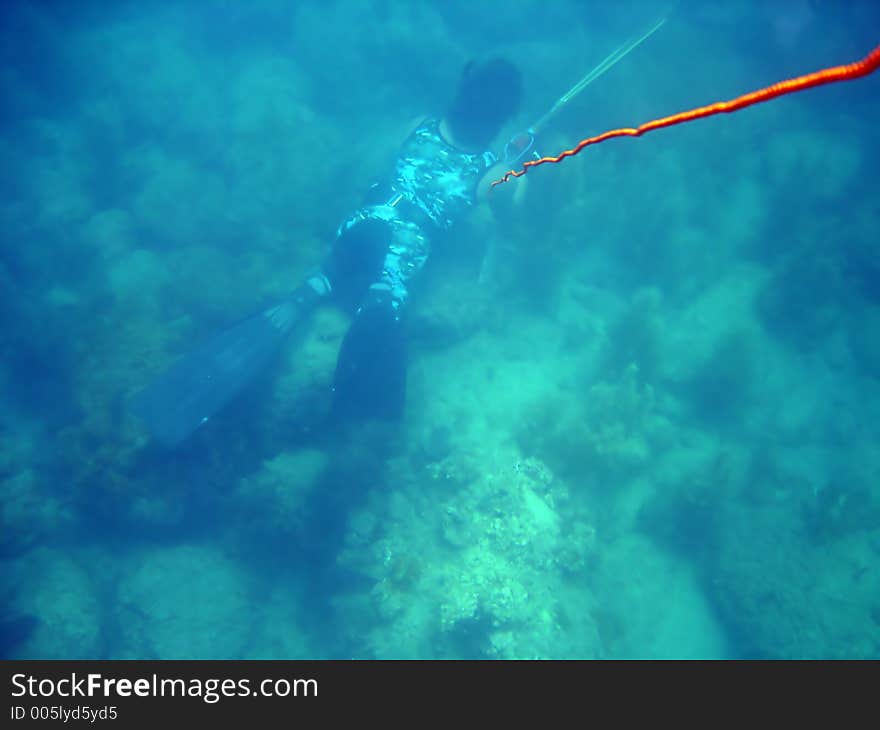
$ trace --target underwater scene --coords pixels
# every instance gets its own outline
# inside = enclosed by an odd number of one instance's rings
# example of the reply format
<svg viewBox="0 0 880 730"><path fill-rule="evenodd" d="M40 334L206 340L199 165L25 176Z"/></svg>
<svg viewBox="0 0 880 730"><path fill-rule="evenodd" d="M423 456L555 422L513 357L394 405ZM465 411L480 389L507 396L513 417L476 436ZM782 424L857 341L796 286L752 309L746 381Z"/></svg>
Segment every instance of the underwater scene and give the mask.
<svg viewBox="0 0 880 730"><path fill-rule="evenodd" d="M264 659L879 658L880 641L880 72L632 138L611 139L488 190L493 174L572 147L582 139L744 94L786 79L865 58L880 41L880 5L873 1L755 0L596 3L583 0L230 0L130 2L8 0L0 8L0 657L14 659Z"/></svg>

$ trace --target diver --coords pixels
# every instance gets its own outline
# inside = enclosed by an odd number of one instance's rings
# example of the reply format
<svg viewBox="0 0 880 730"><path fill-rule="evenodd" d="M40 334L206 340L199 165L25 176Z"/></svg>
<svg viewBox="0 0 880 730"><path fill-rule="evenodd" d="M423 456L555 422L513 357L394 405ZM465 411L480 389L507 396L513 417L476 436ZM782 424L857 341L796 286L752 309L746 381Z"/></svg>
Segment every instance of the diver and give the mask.
<svg viewBox="0 0 880 730"><path fill-rule="evenodd" d="M310 277L297 292L304 306L330 296L355 316L340 349L334 379L334 411L342 416L397 418L404 407L406 348L403 319L410 285L429 257L431 246L471 207L484 200L492 182L511 166L511 159L501 160L489 149L503 127L519 109L522 93L521 73L512 63L500 58L466 64L455 96L442 118L426 117L405 139L388 177L371 188L362 206L340 225L332 250L318 273Z"/></svg>
<svg viewBox="0 0 880 730"><path fill-rule="evenodd" d="M404 406L406 374L406 347L403 322L410 284L424 266L433 243L472 207L485 199L494 180L532 148L533 134L517 135L505 148L505 159L501 160L488 148L519 108L522 95L521 72L508 60L493 58L466 65L455 95L442 117L427 117L408 134L386 179L372 187L361 207L339 226L337 235L323 264L284 301L233 326L181 359L131 400L131 410L145 422L155 439L167 447L177 446L225 405L269 361L290 332L321 301L335 301L354 316L340 349L334 377L333 410L338 417L392 419L400 416Z"/></svg>
<svg viewBox="0 0 880 730"><path fill-rule="evenodd" d="M271 359L282 342L320 301L332 298L355 315L340 349L334 379L334 410L340 415L395 419L404 406L406 349L403 331L403 317L410 282L424 266L432 245L470 208L484 200L494 184L516 173L509 169L518 163L535 165L558 159L541 157L535 149L535 135L570 102L665 25L664 16L642 34L615 49L568 90L539 119L508 141L501 161L488 148L519 108L522 94L521 73L512 63L500 58L468 63L463 72L455 97L442 117L424 119L406 138L386 180L373 186L361 207L340 226L330 252L322 266L287 299L236 324L182 358L129 401L130 409L146 423L155 439L167 447L178 446L227 403ZM522 195L523 183L518 184L515 201Z"/></svg>

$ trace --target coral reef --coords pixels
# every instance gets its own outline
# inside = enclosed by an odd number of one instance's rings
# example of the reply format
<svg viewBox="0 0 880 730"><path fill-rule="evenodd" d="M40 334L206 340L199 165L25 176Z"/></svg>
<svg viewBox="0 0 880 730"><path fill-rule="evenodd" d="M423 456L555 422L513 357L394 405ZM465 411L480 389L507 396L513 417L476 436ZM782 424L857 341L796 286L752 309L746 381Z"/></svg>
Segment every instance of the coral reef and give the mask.
<svg viewBox="0 0 880 730"><path fill-rule="evenodd" d="M247 581L240 568L215 549L197 546L182 546L148 550L132 561L133 571L120 579L116 598L121 635L120 644L115 653L118 658L187 659L217 659L243 655L247 647L253 627Z"/></svg>
<svg viewBox="0 0 880 730"><path fill-rule="evenodd" d="M299 451L287 451L265 461L259 471L242 479L235 491L230 496L230 511L237 513L242 528L275 539L288 539L302 529L303 521L307 515L305 505L327 465L328 456L325 452L314 449L306 449Z"/></svg>
<svg viewBox="0 0 880 730"><path fill-rule="evenodd" d="M78 523L78 515L68 495L57 490L49 472L51 461L39 450L46 437L44 430L22 418L15 418L11 412L4 412L0 417L0 558L18 555L36 546L50 543L58 539L67 539L75 530Z"/></svg>
<svg viewBox="0 0 880 730"><path fill-rule="evenodd" d="M59 550L40 547L3 566L2 571L14 592L6 609L14 611L18 615L34 615L33 625L24 640L12 647L12 658L45 659L86 659L104 656L102 629L105 625L105 615L96 575L81 555L76 559Z"/></svg>
<svg viewBox="0 0 880 730"><path fill-rule="evenodd" d="M493 454L491 469L484 460L458 454L428 465L420 481L390 495L391 512L380 523L370 508L353 516L347 545L339 560L363 574L370 580L369 603L376 621L356 623L354 641L363 643L359 651L368 656L459 656L511 658L592 657L603 654L591 614L592 596L582 579L595 551L596 532L586 517L566 520L560 515L568 499L568 489L540 462L508 450ZM344 603L354 621L366 597Z"/></svg>
<svg viewBox="0 0 880 730"><path fill-rule="evenodd" d="M327 305L301 326L267 370L178 450L161 450L126 408L128 398L197 342L286 295L318 266L339 224L386 168L415 117L442 112L466 60L491 52L521 60L526 92L522 114L502 132L496 151L634 28L630 10L571 2L267 2L214 11L198 2L66 8L59 3L7 3L3 8L0 140L0 546L0 653L18 658L437 657L879 657L880 401L880 223L870 170L876 168L878 99L869 79L636 141L603 145L561 165L533 169L514 189L519 202L496 196L461 226L439 237L408 303L408 407L400 423L338 424L331 418L332 377L349 315ZM803 30L783 43L769 4L738 3L690 10L541 129L536 150L553 154L590 132L632 124L777 74L770 67L812 67L817 56L845 59L878 17L870 3L810 5ZM681 66L682 47L701 61Z"/></svg>
<svg viewBox="0 0 880 730"><path fill-rule="evenodd" d="M713 571L711 596L731 634L741 656L768 658L871 658L880 654L880 625L876 620L878 585L876 573L871 567L877 558L877 530L871 537L856 533L838 540L833 550L805 545L799 534L799 515L783 503L756 508L729 507L719 525L720 545L718 559Z"/></svg>
<svg viewBox="0 0 880 730"><path fill-rule="evenodd" d="M561 473L600 486L612 488L634 474L651 459L654 443L661 443L669 425L667 419L658 412L654 388L643 382L636 365L632 364L614 381L596 383L584 389L581 398L572 400L564 390L554 397L539 400L526 415L518 437L523 448L531 448Z"/></svg>

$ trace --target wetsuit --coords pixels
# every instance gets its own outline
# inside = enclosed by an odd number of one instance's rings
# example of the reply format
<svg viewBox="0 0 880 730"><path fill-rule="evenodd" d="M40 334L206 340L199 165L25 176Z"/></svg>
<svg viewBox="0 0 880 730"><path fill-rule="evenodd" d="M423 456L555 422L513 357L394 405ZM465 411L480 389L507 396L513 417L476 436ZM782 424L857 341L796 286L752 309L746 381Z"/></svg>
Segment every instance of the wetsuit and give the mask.
<svg viewBox="0 0 880 730"><path fill-rule="evenodd" d="M422 268L430 253L430 240L437 232L450 228L466 209L476 204L476 185L496 159L490 151L479 154L462 152L445 141L439 131L439 119L426 119L403 143L389 181L373 187L364 205L340 225L333 250L324 270L332 289L363 289L349 294L359 297L365 294L364 289L388 292L396 309L407 299L407 284ZM382 245L366 243L368 251L352 251L360 246L361 240L376 235L382 239ZM371 229L369 237L361 228L366 222L378 222L380 226L366 226ZM373 274L367 286L363 286L364 267ZM350 263L352 259L367 265L354 272Z"/></svg>
<svg viewBox="0 0 880 730"><path fill-rule="evenodd" d="M310 285L319 295L330 294L357 313L341 349L337 365L335 390L342 409L377 416L396 416L402 411L405 377L405 351L400 323L401 310L407 298L409 282L422 269L430 252L431 239L439 232L449 229L476 200L477 184L497 159L491 152L469 153L454 147L441 136L439 119L428 118L405 139L387 182L372 187L365 203L339 227L334 244L320 274L310 279Z"/></svg>

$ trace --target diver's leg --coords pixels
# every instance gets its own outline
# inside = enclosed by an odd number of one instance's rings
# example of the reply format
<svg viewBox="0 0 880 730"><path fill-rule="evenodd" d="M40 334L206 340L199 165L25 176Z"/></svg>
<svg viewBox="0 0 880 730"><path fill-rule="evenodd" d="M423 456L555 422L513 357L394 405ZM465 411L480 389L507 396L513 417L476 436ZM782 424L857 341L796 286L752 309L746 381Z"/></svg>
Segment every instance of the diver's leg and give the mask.
<svg viewBox="0 0 880 730"><path fill-rule="evenodd" d="M427 258L427 242L417 228L399 227L393 230L393 240L384 258L381 277L370 286L358 309L340 350L334 381L334 409L338 416L349 417L394 419L401 416L404 408L406 385L406 345L403 318L404 305L408 295L407 284L409 279L420 270Z"/></svg>
<svg viewBox="0 0 880 730"><path fill-rule="evenodd" d="M362 302L340 348L334 379L334 412L340 418L367 418L396 419L403 413L406 385L406 345L400 311L387 289L371 288Z"/></svg>
<svg viewBox="0 0 880 730"><path fill-rule="evenodd" d="M387 224L358 214L342 225L329 254L320 269L305 279L289 298L268 314L269 318L280 329L289 329L298 319L311 310L322 300L331 297L347 310L352 311L363 296L369 285L381 272L383 258L387 250L390 236Z"/></svg>
<svg viewBox="0 0 880 730"><path fill-rule="evenodd" d="M320 275L326 283L334 298L341 306L349 311L354 311L363 298L371 283L376 281L381 277L384 259L388 251L391 238L389 224L385 221L373 218L355 217L341 226L329 255L322 266Z"/></svg>

